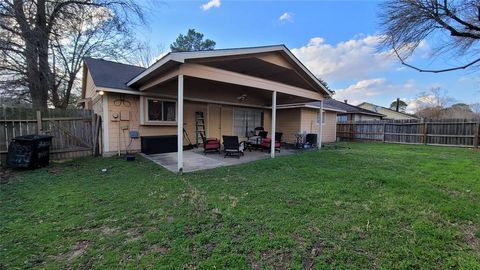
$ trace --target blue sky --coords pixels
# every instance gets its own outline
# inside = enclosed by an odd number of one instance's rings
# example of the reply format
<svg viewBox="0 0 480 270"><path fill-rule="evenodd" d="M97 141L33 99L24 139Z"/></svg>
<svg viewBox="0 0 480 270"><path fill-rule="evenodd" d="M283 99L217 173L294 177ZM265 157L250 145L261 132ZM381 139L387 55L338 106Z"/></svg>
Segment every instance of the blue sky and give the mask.
<svg viewBox="0 0 480 270"><path fill-rule="evenodd" d="M216 48L228 48L280 44L284 44L316 75L325 79L337 93L335 99L349 99L352 103L367 101L386 106L397 97L410 101L412 110L420 93L437 86L448 91L448 95L460 102L471 103L480 102L480 69L437 74L420 73L400 65L394 57L378 50L378 44L380 28L378 19L379 1L251 1L206 0L202 1L176 1L148 2L147 6L150 11L148 15L149 27L139 33L139 38L148 40L154 46L161 44L167 50L179 33L185 33L191 27L217 42ZM442 58L431 58L434 48L433 40L426 40L412 57L411 62L421 67L445 67L461 63L463 59L458 59L449 55Z"/></svg>

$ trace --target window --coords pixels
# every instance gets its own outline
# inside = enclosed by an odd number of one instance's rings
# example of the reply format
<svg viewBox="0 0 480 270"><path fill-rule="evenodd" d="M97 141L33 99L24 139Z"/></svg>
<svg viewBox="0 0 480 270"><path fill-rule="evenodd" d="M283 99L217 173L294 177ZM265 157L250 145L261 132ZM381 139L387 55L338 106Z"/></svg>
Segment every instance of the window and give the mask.
<svg viewBox="0 0 480 270"><path fill-rule="evenodd" d="M322 112L322 124L325 124L325 120L326 114L325 112ZM317 112L317 124L321 123L320 122L320 114L321 113Z"/></svg>
<svg viewBox="0 0 480 270"><path fill-rule="evenodd" d="M346 122L348 121L348 117L345 113L344 115L337 115L337 122Z"/></svg>
<svg viewBox="0 0 480 270"><path fill-rule="evenodd" d="M176 121L176 103L172 101L167 101L156 99L152 99L148 98L147 101L147 121L156 121L171 122Z"/></svg>

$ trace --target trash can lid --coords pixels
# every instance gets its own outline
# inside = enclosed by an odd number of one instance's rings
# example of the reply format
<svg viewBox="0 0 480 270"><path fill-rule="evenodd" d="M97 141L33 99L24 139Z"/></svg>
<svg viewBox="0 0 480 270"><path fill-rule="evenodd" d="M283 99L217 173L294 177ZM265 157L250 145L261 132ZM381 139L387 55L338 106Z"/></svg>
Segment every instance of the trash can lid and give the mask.
<svg viewBox="0 0 480 270"><path fill-rule="evenodd" d="M30 135L18 136L12 139L15 139L13 140L26 141L33 141L45 139L49 139L53 138L53 136L47 135L42 135L32 134Z"/></svg>

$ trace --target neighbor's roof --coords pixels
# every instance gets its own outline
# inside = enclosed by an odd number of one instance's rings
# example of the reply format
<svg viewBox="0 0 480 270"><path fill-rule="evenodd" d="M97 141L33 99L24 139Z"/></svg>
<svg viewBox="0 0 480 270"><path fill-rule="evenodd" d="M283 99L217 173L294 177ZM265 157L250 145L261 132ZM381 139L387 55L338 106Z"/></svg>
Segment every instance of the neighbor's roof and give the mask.
<svg viewBox="0 0 480 270"><path fill-rule="evenodd" d="M101 59L97 59L86 57L84 61L89 71L96 86L99 87L112 88L128 90L135 90L127 85L127 82L132 78L139 74L145 70L145 68L137 66L119 63L105 60Z"/></svg>
<svg viewBox="0 0 480 270"><path fill-rule="evenodd" d="M384 117L385 115L372 111L358 107L353 105L338 101L334 99L327 99L325 100L324 101L324 107L333 108L344 111L349 114L351 113L362 114L372 115L377 116Z"/></svg>
<svg viewBox="0 0 480 270"><path fill-rule="evenodd" d="M170 52L164 56L144 71L133 77L127 82L127 86L131 86L149 74L161 67L170 62L185 63L185 60L190 59L231 56L249 54L253 54L271 52L284 52L298 66L324 91L329 95L333 93L325 87L312 72L307 69L293 54L284 44L280 45L276 45L256 47L235 48L225 49L220 49L204 51L180 52Z"/></svg>
<svg viewBox="0 0 480 270"><path fill-rule="evenodd" d="M386 110L391 112L403 115L414 118L418 118L417 116L403 112L398 111L390 109L390 108L385 107L371 103L367 102L363 102L357 106L368 105L370 105L374 107L378 107Z"/></svg>

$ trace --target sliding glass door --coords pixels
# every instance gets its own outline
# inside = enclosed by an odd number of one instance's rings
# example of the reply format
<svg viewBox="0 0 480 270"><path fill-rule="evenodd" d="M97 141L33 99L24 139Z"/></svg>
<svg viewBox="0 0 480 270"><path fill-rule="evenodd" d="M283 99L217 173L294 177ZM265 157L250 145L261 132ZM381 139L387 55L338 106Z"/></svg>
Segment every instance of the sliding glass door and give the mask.
<svg viewBox="0 0 480 270"><path fill-rule="evenodd" d="M263 112L262 110L242 108L234 108L234 135L238 136L240 140L245 140L249 136L250 136L252 131L257 127L263 127Z"/></svg>

